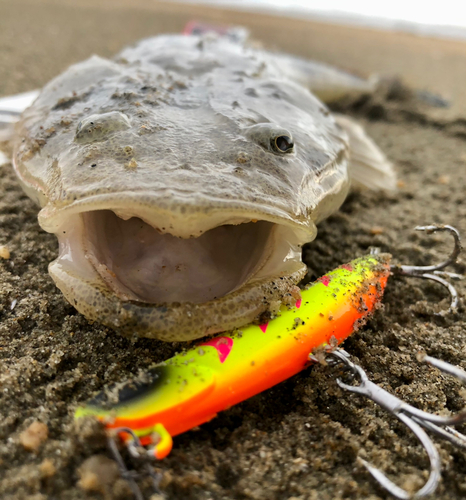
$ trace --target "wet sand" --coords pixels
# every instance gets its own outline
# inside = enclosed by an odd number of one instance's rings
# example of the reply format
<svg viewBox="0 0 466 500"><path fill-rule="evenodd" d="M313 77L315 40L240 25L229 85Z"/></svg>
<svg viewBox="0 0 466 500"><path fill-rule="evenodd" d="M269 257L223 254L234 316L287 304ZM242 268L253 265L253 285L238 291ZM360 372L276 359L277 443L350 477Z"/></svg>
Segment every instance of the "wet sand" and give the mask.
<svg viewBox="0 0 466 500"><path fill-rule="evenodd" d="M95 53L109 57L129 42L162 32L179 32L190 18L245 25L266 45L332 63L367 74L376 73L390 78L398 75L408 88L396 81L386 79L374 97L340 102L335 108L357 118L396 165L400 181L400 191L393 196L367 192L352 193L340 211L320 225L318 238L303 251L311 279L366 252L371 245L393 254L400 263L428 264L442 260L451 249L451 239L443 235L424 236L411 230L420 223L449 223L466 235L466 100L463 88L466 77L466 43L438 40L259 15L139 0L36 2L0 0L0 96L38 88L66 67ZM47 265L58 254L55 236L44 233L36 223L37 208L23 193L9 165L0 166L0 243L11 251L10 259L0 259L0 498L22 500L105 498L131 499L125 481L118 478L100 428L90 425L78 427L72 422L75 408L108 383L122 380L179 350L180 346L140 339L133 343L98 324L91 324L67 304L47 273ZM385 469L404 488L418 488L426 478L427 457L407 430L375 405L341 391L326 367L315 367L227 411L199 429L175 438L173 453L156 467L162 474L161 488L168 499L294 499L387 498L356 459L361 457ZM465 311L439 318L434 312L449 307L446 290L428 282L392 278L385 295L384 306L365 327L344 344L374 382L419 408L433 412L456 412L464 406L460 384L417 362L416 353L420 350L466 369ZM439 442L444 477L435 498L458 499L466 496L466 453ZM24 430L37 420L48 425L48 437L36 453L24 449ZM427 90L451 101L449 108L435 107L432 94L420 94L411 89ZM94 483L85 468L100 472L101 480ZM148 481L140 482L147 498L151 495ZM463 256L453 270L465 273ZM465 284L458 282L457 288L464 297Z"/></svg>

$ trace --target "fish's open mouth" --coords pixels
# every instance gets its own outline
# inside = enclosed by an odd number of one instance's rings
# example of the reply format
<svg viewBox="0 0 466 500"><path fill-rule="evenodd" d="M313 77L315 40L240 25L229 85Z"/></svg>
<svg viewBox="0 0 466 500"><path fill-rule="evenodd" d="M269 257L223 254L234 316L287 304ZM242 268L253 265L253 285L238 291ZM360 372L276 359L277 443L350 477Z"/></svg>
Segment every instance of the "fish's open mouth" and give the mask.
<svg viewBox="0 0 466 500"><path fill-rule="evenodd" d="M135 300L154 304L169 303L202 303L216 299L234 291L253 278L263 275L263 267L270 274L270 260L274 260L276 265L290 258L290 245L276 244L275 234L281 230L276 224L266 221L222 225L205 232L196 238L180 238L168 233L163 233L137 217L132 217L127 220L120 218L110 209L82 213L84 228L84 246L87 257L106 284L122 300Z"/></svg>
<svg viewBox="0 0 466 500"><path fill-rule="evenodd" d="M59 240L59 257L48 266L50 274L67 299L85 316L117 329L123 334L143 336L165 340L188 340L241 326L256 319L265 311L277 309L285 297L305 275L306 267L301 261L301 246L306 236L305 232L277 217L252 219L246 216L214 214L210 219L187 220L184 216L170 218L162 212L129 212L106 205L100 209L87 210L81 205L67 212L61 212L55 220L54 232Z"/></svg>

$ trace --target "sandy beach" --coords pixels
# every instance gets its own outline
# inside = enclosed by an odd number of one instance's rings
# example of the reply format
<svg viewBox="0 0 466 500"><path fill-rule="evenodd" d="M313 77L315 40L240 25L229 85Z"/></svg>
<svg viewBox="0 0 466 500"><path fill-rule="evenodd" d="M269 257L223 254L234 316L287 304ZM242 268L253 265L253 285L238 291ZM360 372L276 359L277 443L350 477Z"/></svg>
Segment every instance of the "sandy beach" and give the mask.
<svg viewBox="0 0 466 500"><path fill-rule="evenodd" d="M452 248L451 238L441 234L428 236L413 232L415 225L434 223L455 225L466 238L466 42L423 38L404 33L394 33L181 4L138 0L52 1L0 0L0 97L39 88L70 65L95 53L109 58L129 43L160 33L180 32L189 19L246 26L264 46L331 63L367 76L377 74L382 78L379 90L366 99L344 99L333 108L357 119L396 166L399 179L398 193L352 192L340 211L320 225L317 239L303 249L310 279L366 253L372 245L392 254L397 263L430 264L442 261ZM126 481L120 478L99 425L76 425L72 420L76 408L109 383L121 381L180 350L182 346L147 340L130 341L97 323L92 324L68 304L47 273L47 264L57 256L57 239L39 228L36 205L23 193L9 163L0 167L0 244L9 248L10 258L0 258L0 499L25 500L131 499ZM427 478L428 458L415 439L403 425L370 402L341 391L327 368L319 365L223 413L201 428L176 437L172 454L155 466L162 478L160 487L167 499L336 500L346 498L378 500L388 498L356 459L363 458L386 471L403 488L418 489ZM425 281L391 278L381 308L369 323L345 343L345 348L377 384L423 410L445 414L464 408L461 384L416 360L419 350L466 369L466 322L464 310L441 317L434 312L448 308L449 298L444 288ZM465 498L466 453L438 440L444 475L435 497L440 500ZM34 421L46 424L49 434L36 452L25 450L23 433ZM149 479L140 481L146 499L152 495ZM465 273L464 254L451 271ZM455 283L461 297L465 294L465 281ZM97 472L101 479L92 483L88 472Z"/></svg>

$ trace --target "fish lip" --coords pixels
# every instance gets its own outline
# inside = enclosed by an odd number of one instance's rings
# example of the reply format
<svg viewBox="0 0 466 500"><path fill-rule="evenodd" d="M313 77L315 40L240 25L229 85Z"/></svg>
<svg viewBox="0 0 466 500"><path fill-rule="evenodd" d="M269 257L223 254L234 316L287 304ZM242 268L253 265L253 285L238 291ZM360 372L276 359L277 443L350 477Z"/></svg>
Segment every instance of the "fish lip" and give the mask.
<svg viewBox="0 0 466 500"><path fill-rule="evenodd" d="M217 226L230 223L248 222L254 220L262 220L289 227L298 235L302 243L312 241L315 237L317 230L311 217L304 215L295 215L280 207L275 207L265 204L221 199L195 200L173 204L172 199L182 200L193 193L170 191L162 195L158 194L156 199L153 192L106 193L83 197L63 206L48 203L39 213L38 218L40 226L47 232L59 234L69 217L82 212L101 210L111 210L115 212L125 212L130 216L138 217L159 230L184 238L195 237ZM214 201L216 208L211 208Z"/></svg>
<svg viewBox="0 0 466 500"><path fill-rule="evenodd" d="M78 277L68 274L58 259L49 264L49 273L68 301L90 320L96 321L116 330L122 335L133 338L144 337L167 341L187 341L197 339L203 336L237 328L255 320L275 302L275 306L281 303L284 297L297 283L303 279L307 271L306 265L296 261L286 276L278 276L271 280L265 280L261 283L248 283L235 292L220 298L200 304L185 303L157 304L148 304L131 301L120 301L107 290L98 290L89 283L80 281ZM93 294L93 298L98 301L99 309L89 309L79 297L79 293L84 295ZM240 314L236 312L239 303L241 310Z"/></svg>

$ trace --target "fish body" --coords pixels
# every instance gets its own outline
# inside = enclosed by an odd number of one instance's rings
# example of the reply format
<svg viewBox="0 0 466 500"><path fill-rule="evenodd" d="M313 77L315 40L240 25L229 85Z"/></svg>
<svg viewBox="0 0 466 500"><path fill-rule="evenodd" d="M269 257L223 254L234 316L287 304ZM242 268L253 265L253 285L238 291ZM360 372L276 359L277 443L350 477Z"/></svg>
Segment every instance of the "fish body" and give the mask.
<svg viewBox="0 0 466 500"><path fill-rule="evenodd" d="M49 267L50 274L69 302L87 317L129 334L169 340L187 340L238 327L256 319L265 312L277 311L283 301L297 295L295 286L304 276L307 268L301 261L301 246L316 237L316 224L340 207L349 189L351 146L345 129L308 87L314 86L322 95L339 94L342 86L366 89L367 83L345 74L335 79L335 70L234 42L227 37L208 35L195 36L167 35L145 40L120 52L112 61L95 56L70 68L46 85L31 107L24 112L15 130L13 163L25 192L40 205L39 224L59 239L59 256Z"/></svg>

